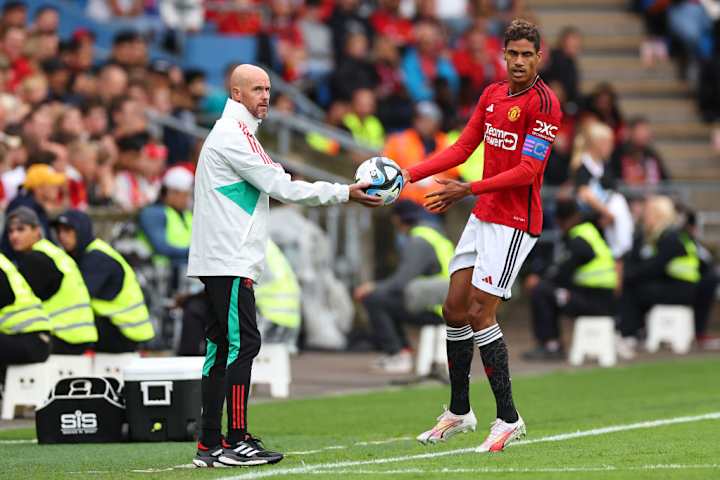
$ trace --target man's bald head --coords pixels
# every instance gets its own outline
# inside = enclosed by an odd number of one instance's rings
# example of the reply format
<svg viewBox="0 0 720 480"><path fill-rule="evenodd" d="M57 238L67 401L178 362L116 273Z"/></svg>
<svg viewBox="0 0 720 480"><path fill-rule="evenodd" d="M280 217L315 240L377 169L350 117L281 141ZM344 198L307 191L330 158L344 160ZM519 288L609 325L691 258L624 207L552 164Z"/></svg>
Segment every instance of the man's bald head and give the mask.
<svg viewBox="0 0 720 480"><path fill-rule="evenodd" d="M230 78L230 94L232 99L244 105L252 115L260 119L264 119L268 114L270 94L270 80L268 75L262 68L249 64L243 64L236 67L233 71Z"/></svg>

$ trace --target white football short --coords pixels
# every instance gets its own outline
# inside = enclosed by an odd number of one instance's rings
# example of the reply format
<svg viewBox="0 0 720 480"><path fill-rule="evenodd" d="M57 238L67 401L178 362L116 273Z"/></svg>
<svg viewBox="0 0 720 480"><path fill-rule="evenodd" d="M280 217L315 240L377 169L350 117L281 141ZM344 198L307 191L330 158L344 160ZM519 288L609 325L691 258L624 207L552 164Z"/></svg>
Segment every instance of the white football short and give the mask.
<svg viewBox="0 0 720 480"><path fill-rule="evenodd" d="M472 213L469 219L456 247L454 256L450 262L449 268L450 274L458 270L473 267L472 285L483 291L508 300L511 296L511 287L522 265L537 241L537 237L533 237L526 232L508 226L480 221Z"/></svg>

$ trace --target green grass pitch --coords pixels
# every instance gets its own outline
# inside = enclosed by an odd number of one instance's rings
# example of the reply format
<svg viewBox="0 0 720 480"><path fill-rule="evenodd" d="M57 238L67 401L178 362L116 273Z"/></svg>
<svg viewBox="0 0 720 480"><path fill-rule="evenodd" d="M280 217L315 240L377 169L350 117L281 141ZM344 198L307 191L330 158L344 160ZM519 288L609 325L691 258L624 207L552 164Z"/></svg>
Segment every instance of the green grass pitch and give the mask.
<svg viewBox="0 0 720 480"><path fill-rule="evenodd" d="M381 478L416 479L457 479L474 478L523 479L720 479L720 359L699 359L684 359L610 369L584 369L576 372L514 378L514 389L518 407L528 426L528 438L498 454L478 454L469 450L481 443L494 416L494 403L487 383L478 371L471 389L471 401L480 425L475 433L456 436L446 443L426 448L416 443L413 437L431 426L448 398L448 388L432 386L316 399L270 402L252 406L250 424L254 433L264 438L268 447L288 453L279 465L250 468L200 469L185 468L195 451L192 443L138 443L91 445L42 445L10 441L34 439L34 431L28 429L0 431L0 479L156 478L160 479L251 478L276 478L280 479L341 478L345 480ZM617 427L616 431L601 433L606 427ZM587 435L578 437L572 433L589 431Z"/></svg>

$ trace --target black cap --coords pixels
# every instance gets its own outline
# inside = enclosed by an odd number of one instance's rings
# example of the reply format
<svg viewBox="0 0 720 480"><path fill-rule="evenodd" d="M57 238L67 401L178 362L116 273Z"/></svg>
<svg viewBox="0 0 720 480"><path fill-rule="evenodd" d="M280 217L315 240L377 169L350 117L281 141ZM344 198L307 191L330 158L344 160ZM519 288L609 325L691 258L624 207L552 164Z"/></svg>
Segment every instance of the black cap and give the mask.
<svg viewBox="0 0 720 480"><path fill-rule="evenodd" d="M34 210L30 208L25 206L21 206L13 210L8 214L6 223L8 226L14 223L18 223L21 225L40 226L40 222L39 218L37 214Z"/></svg>
<svg viewBox="0 0 720 480"><path fill-rule="evenodd" d="M392 213L400 218L401 222L408 224L414 224L419 222L423 215L424 211L423 207L413 201L404 199L396 202L393 208Z"/></svg>
<svg viewBox="0 0 720 480"><path fill-rule="evenodd" d="M560 199L556 201L555 210L555 218L561 221L566 220L570 218L578 212L578 208L577 203L575 199Z"/></svg>

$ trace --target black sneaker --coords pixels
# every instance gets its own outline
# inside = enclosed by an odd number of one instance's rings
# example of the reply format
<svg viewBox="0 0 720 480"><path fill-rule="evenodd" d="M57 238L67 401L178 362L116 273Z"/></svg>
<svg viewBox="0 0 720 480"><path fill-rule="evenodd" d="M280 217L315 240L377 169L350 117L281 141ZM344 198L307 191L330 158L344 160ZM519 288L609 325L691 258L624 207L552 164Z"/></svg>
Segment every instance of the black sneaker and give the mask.
<svg viewBox="0 0 720 480"><path fill-rule="evenodd" d="M271 451L265 449L260 438L254 438L251 434L247 434L244 440L231 445L224 441L222 445L224 447L223 452L219 457L219 461L228 466L248 466L268 464L273 464L281 461L284 457L282 453Z"/></svg>
<svg viewBox="0 0 720 480"><path fill-rule="evenodd" d="M219 458L223 452L223 445L217 445L211 448L207 447L200 442L198 442L197 449L197 453L195 457L192 461L193 465L200 468L217 467L226 467L226 465L220 462Z"/></svg>

